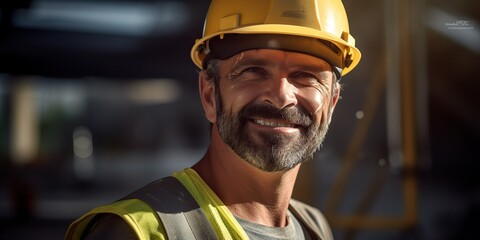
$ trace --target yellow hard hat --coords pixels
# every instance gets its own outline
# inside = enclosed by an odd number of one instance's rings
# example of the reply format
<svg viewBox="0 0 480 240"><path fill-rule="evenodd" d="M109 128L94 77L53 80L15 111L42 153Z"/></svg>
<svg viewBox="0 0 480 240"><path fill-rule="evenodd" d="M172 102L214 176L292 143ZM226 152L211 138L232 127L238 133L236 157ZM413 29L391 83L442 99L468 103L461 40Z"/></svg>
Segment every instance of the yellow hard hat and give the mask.
<svg viewBox="0 0 480 240"><path fill-rule="evenodd" d="M191 51L192 60L201 69L205 60L216 58L224 59L242 51L251 49L268 48L305 53L324 59L337 68L336 69L338 78L348 73L358 64L362 54L355 46L355 39L350 35L347 16L341 0L212 0L205 21L203 37L196 41Z"/></svg>

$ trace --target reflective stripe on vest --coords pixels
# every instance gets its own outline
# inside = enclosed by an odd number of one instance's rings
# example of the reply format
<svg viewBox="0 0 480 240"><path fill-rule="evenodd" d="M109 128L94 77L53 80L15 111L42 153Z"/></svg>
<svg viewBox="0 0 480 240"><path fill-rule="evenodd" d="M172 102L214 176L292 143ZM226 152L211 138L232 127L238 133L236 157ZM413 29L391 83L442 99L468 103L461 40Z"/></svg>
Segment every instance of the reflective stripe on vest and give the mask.
<svg viewBox="0 0 480 240"><path fill-rule="evenodd" d="M185 187L174 177L167 177L154 182L139 190L127 196L125 199L138 199L144 201L156 211L162 222L167 234L168 239L218 239L214 230L200 207Z"/></svg>

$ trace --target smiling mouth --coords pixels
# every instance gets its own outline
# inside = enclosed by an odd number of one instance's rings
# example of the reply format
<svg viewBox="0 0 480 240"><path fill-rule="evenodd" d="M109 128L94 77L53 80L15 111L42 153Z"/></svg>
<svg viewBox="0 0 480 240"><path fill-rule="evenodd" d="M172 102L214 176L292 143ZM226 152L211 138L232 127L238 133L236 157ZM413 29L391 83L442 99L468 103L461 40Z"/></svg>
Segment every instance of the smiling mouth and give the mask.
<svg viewBox="0 0 480 240"><path fill-rule="evenodd" d="M260 119L256 119L252 121L257 124L262 126L275 127L281 127L292 128L296 128L300 127L298 125L282 122L276 122L265 120Z"/></svg>

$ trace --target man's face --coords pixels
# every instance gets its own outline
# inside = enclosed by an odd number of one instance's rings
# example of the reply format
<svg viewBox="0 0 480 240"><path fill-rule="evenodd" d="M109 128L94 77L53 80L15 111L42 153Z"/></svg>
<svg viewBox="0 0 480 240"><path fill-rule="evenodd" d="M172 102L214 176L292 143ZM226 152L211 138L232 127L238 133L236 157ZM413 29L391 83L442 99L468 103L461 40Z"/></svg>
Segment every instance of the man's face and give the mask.
<svg viewBox="0 0 480 240"><path fill-rule="evenodd" d="M250 164L264 171L271 172L288 170L303 162L312 158L314 153L320 146L326 134L332 111L338 97L338 89L334 80L330 65L321 59L304 54L263 49L247 51L220 62L220 83L216 92L217 120L218 131L224 142L230 146L237 154Z"/></svg>

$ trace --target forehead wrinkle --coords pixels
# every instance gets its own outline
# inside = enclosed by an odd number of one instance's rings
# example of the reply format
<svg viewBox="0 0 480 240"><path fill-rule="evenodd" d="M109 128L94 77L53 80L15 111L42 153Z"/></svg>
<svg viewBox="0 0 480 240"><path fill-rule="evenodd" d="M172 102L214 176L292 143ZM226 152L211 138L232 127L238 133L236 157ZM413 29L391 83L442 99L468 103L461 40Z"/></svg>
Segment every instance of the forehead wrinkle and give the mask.
<svg viewBox="0 0 480 240"><path fill-rule="evenodd" d="M232 69L235 69L236 65L243 59L245 52L241 52L235 59L235 61L232 67Z"/></svg>
<svg viewBox="0 0 480 240"><path fill-rule="evenodd" d="M300 61L296 60L296 58L294 58L289 60L289 65L294 67L306 69L310 71L315 72L332 71L332 66L327 62L322 59L318 58L317 58L313 60L312 59L308 60L307 59Z"/></svg>
<svg viewBox="0 0 480 240"><path fill-rule="evenodd" d="M240 66L265 66L274 65L273 61L263 58L255 56L251 57L245 57L235 62L234 66L233 67L234 69L237 65Z"/></svg>

